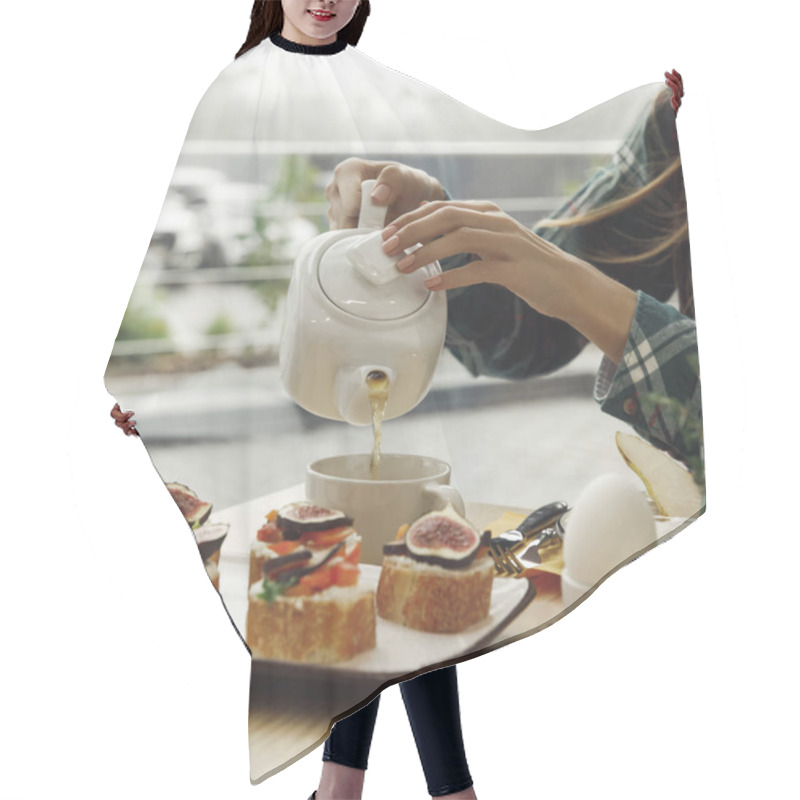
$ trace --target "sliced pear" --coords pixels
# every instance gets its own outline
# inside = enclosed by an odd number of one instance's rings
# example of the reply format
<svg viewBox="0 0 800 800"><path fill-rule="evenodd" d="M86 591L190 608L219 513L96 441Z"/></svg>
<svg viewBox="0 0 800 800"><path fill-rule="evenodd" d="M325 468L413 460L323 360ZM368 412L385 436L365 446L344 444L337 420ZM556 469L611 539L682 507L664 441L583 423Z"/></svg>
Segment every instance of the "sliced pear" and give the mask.
<svg viewBox="0 0 800 800"><path fill-rule="evenodd" d="M642 481L649 495L657 507L658 513L664 516L688 518L697 513L704 504L703 493L688 470L666 453L636 435L619 432L616 435L616 444L625 462L637 475Z"/></svg>

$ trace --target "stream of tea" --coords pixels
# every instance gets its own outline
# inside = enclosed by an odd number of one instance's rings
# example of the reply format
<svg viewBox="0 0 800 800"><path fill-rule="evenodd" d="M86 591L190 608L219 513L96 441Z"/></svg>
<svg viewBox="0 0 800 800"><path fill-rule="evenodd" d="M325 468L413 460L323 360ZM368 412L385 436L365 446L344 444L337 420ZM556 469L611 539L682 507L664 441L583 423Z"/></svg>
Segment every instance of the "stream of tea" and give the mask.
<svg viewBox="0 0 800 800"><path fill-rule="evenodd" d="M385 372L377 370L369 372L366 378L367 393L371 406L373 429L373 447L370 465L370 477L373 481L378 479L380 471L380 451L382 431L382 423L388 398L389 386L389 379Z"/></svg>

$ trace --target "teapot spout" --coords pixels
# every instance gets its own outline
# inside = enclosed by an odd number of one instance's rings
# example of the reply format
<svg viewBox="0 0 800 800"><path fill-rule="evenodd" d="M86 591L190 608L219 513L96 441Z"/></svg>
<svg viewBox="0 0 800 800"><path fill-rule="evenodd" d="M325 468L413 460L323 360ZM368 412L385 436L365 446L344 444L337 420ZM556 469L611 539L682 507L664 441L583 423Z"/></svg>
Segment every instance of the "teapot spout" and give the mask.
<svg viewBox="0 0 800 800"><path fill-rule="evenodd" d="M371 425L373 420L373 414L370 394L385 401L388 391L394 380L395 374L393 370L380 364L340 370L336 379L336 400L341 418L352 425Z"/></svg>

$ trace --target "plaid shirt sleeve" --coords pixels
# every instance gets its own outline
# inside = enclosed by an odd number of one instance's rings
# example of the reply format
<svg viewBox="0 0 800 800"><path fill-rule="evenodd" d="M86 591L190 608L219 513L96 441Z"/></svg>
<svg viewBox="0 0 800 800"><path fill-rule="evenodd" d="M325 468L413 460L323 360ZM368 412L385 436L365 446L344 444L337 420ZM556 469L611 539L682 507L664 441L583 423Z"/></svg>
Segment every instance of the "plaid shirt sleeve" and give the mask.
<svg viewBox="0 0 800 800"><path fill-rule="evenodd" d="M597 376L594 394L603 411L632 425L640 435L688 464L697 478L701 478L703 450L701 396L695 323L672 307L639 292L635 315L621 363L617 365L608 358L604 358Z"/></svg>
<svg viewBox="0 0 800 800"><path fill-rule="evenodd" d="M489 283L452 289L447 292L448 318L445 345L473 376L488 375L509 379L521 379L554 371L568 362L583 349L587 341L566 323L541 315L513 293L501 286ZM462 267L476 259L474 254L463 253L441 260L441 268L446 271ZM443 188L446 201L453 199L447 190Z"/></svg>
<svg viewBox="0 0 800 800"><path fill-rule="evenodd" d="M520 379L553 372L571 361L586 345L586 340L566 323L540 314L505 288L490 283L448 290L448 324L446 347L475 375L482 374L511 379ZM628 196L655 178L678 152L674 112L668 103L672 93L662 87L640 117L607 165L596 171L577 193L552 214L552 218L566 218L588 212L616 199ZM645 240L652 235L651 226L658 215L644 202L616 216L615 225L552 227L535 228L538 235L571 254L598 251L623 255L630 252L631 242ZM634 264L595 263L599 269L635 291L640 290L657 299L666 300L675 288L672 262L673 254L666 253ZM476 256L461 254L442 261L443 270L455 269L473 260ZM687 244L677 257L686 260L689 256Z"/></svg>

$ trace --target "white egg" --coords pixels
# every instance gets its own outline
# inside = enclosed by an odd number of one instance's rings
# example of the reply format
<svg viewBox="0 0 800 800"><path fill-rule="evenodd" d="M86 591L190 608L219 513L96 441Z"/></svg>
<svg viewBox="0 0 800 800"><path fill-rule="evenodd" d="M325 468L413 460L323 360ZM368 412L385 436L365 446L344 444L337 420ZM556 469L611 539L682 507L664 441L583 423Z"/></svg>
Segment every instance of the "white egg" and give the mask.
<svg viewBox="0 0 800 800"><path fill-rule="evenodd" d="M654 517L643 491L621 476L609 474L598 477L586 487L565 519L564 556L566 583L581 584L588 590L620 564L656 541L656 530Z"/></svg>

